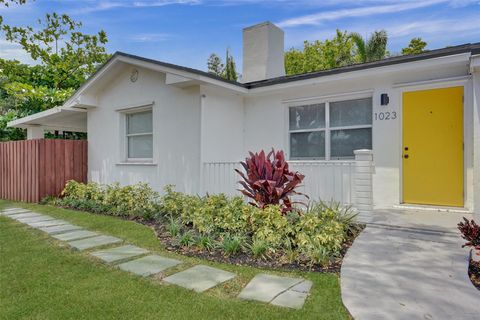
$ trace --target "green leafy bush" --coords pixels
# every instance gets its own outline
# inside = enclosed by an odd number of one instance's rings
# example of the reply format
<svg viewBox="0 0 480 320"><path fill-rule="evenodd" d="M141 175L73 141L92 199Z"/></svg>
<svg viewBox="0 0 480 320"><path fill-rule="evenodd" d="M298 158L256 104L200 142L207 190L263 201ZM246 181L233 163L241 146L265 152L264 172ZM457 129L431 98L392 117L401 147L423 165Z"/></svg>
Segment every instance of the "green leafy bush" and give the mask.
<svg viewBox="0 0 480 320"><path fill-rule="evenodd" d="M223 194L200 196L189 195L175 191L173 186L167 185L162 196L143 183L123 187L118 184L104 186L94 183L85 184L69 181L66 186L61 199L46 199L50 203L92 212L123 216L151 218L155 217L165 228L171 237L182 247L194 246L200 250L211 251L219 248L227 256L234 255L244 251L259 259L269 259L273 254L285 261L318 264L324 265L339 255L348 236L355 232L355 216L350 207L343 207L335 202L312 202L305 211L293 210L285 213L280 205L267 205L261 208L247 204L242 197L229 197Z"/></svg>
<svg viewBox="0 0 480 320"><path fill-rule="evenodd" d="M195 244L195 239L193 234L191 230L187 231L181 235L180 235L178 240L180 245L185 247L189 247Z"/></svg>
<svg viewBox="0 0 480 320"><path fill-rule="evenodd" d="M256 239L252 243L247 245L250 250L252 254L255 258L261 258L265 260L269 259L270 257L269 253L273 250L271 246L268 242L264 240L260 240Z"/></svg>
<svg viewBox="0 0 480 320"><path fill-rule="evenodd" d="M122 187L118 184L114 184L106 186L102 186L96 183L81 183L71 180L67 182L62 194L63 198L59 202L59 204L65 206L81 210L96 212L100 212L108 214L121 216L142 217L146 219L152 219L159 209L159 202L160 198L159 194L151 189L148 184L142 183Z"/></svg>
<svg viewBox="0 0 480 320"><path fill-rule="evenodd" d="M251 211L250 220L253 233L253 240L263 240L276 247L280 246L284 240L286 238L291 236L294 230L289 222L289 220L282 212L280 206L276 205L265 206L263 210L257 208Z"/></svg>
<svg viewBox="0 0 480 320"><path fill-rule="evenodd" d="M201 249L204 250L210 251L215 248L214 238L208 235L201 235L197 238L196 242L196 246Z"/></svg>
<svg viewBox="0 0 480 320"><path fill-rule="evenodd" d="M223 240L222 245L223 250L226 255L234 255L240 252L241 251L243 246L244 240L241 236L236 235L234 236L230 235L226 235Z"/></svg>

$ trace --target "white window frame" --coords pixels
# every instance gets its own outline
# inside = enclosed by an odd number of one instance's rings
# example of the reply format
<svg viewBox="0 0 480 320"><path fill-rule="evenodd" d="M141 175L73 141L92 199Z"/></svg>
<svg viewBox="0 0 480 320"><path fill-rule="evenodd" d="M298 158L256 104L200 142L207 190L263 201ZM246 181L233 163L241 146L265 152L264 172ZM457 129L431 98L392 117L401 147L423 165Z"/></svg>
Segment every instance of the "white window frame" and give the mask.
<svg viewBox="0 0 480 320"><path fill-rule="evenodd" d="M153 104L149 104L151 105L146 106L126 108L118 109L121 114L122 131L121 135L123 142L123 158L126 163L153 163L154 151L154 123L153 118L154 120ZM152 157L148 158L130 158L128 152L128 138L135 136L152 136ZM152 115L152 132L128 134L128 116L132 114L140 113L149 111Z"/></svg>
<svg viewBox="0 0 480 320"><path fill-rule="evenodd" d="M331 158L331 131L347 130L352 129L364 129L368 128L372 129L372 141L373 139L373 95L370 93L367 94L353 95L352 96L342 95L325 98L313 99L303 100L305 99L298 99L298 102L293 101L286 103L286 110L287 142L289 159L295 161L342 161L354 159L354 156L351 157ZM365 99L368 98L372 99L372 124L366 125L357 125L333 127L330 126L330 103L336 102ZM311 157L291 157L291 149L290 142L292 133L311 132L325 131L325 158ZM289 111L291 107L295 107L312 105L317 104L325 104L325 127L323 128L308 129L290 130L290 126Z"/></svg>

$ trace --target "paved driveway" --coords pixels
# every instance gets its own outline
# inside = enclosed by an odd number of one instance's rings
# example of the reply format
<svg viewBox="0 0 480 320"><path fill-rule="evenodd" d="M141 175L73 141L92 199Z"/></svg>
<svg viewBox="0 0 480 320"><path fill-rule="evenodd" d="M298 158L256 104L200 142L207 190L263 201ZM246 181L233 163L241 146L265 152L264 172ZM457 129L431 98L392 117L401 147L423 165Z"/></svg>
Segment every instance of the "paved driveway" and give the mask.
<svg viewBox="0 0 480 320"><path fill-rule="evenodd" d="M342 265L341 276L342 297L345 305L355 319L410 319L480 319L480 291L473 286L468 278L467 271L468 250L461 248L462 241L455 229L456 222L465 214L401 211L390 211L388 212L377 212L373 217L369 217L370 224L356 240L348 252Z"/></svg>

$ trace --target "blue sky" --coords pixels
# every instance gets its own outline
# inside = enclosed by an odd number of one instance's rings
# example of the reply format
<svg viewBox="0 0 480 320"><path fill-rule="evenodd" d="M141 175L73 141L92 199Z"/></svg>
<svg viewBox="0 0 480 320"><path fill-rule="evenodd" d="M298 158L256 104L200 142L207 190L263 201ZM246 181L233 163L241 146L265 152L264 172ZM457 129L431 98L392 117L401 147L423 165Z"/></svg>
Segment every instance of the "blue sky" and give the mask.
<svg viewBox="0 0 480 320"><path fill-rule="evenodd" d="M110 52L121 51L204 70L209 53L216 52L223 56L228 46L241 70L242 28L264 21L271 21L285 30L285 48L301 47L304 40L322 40L333 36L336 29L355 31L366 36L374 30L385 28L389 35L389 49L392 53L399 52L414 36L421 36L428 44L428 48L432 49L471 42L480 42L480 0L309 0L266 0L262 1L246 0L90 0L29 0L27 5L0 9L0 13L8 25L31 25L48 12L66 13L83 23L84 32L92 33L102 29L106 31L109 39L108 48ZM6 42L1 35L0 40L0 58L15 58L24 62L31 63L26 54L17 47Z"/></svg>

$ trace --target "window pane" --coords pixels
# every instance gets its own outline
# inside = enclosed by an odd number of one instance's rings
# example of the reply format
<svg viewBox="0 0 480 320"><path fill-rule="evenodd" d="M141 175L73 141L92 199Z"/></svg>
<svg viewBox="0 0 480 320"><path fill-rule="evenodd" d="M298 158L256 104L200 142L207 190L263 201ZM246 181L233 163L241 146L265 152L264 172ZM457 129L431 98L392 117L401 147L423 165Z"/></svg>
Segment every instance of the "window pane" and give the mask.
<svg viewBox="0 0 480 320"><path fill-rule="evenodd" d="M152 135L146 135L142 136L134 136L128 137L128 158L152 158L153 154L152 149Z"/></svg>
<svg viewBox="0 0 480 320"><path fill-rule="evenodd" d="M335 130L331 130L331 158L353 158L354 156L353 151L359 149L372 149L372 128L365 128L363 129Z"/></svg>
<svg viewBox="0 0 480 320"><path fill-rule="evenodd" d="M140 112L131 114L127 114L127 134L144 133L152 133L152 111L148 111L144 112Z"/></svg>
<svg viewBox="0 0 480 320"><path fill-rule="evenodd" d="M314 105L292 107L289 108L289 126L290 130L296 130L318 128L325 128L325 104L316 104Z"/></svg>
<svg viewBox="0 0 480 320"><path fill-rule="evenodd" d="M330 126L333 127L345 126L358 125L368 125L372 124L372 100L370 97L365 99L351 100L347 101L331 102L330 105Z"/></svg>
<svg viewBox="0 0 480 320"><path fill-rule="evenodd" d="M290 133L290 144L291 158L325 158L325 131L317 131L313 132Z"/></svg>

